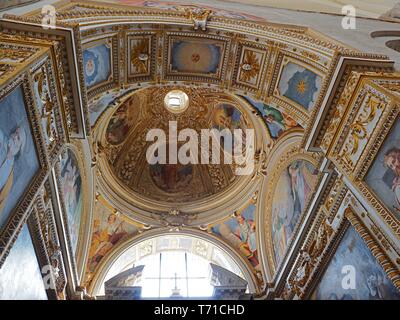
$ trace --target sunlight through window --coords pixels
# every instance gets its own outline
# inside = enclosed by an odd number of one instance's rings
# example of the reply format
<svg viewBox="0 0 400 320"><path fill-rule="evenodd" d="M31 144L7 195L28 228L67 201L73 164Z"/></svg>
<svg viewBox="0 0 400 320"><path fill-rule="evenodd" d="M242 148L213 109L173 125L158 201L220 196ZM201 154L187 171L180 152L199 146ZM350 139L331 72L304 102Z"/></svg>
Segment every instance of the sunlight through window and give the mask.
<svg viewBox="0 0 400 320"><path fill-rule="evenodd" d="M207 297L212 296L213 291L213 287L209 282L209 262L205 259L187 252L171 251L173 252L163 252L143 258L135 264L145 266L140 282L136 284L142 286L142 297L169 297L173 296L188 297Z"/></svg>

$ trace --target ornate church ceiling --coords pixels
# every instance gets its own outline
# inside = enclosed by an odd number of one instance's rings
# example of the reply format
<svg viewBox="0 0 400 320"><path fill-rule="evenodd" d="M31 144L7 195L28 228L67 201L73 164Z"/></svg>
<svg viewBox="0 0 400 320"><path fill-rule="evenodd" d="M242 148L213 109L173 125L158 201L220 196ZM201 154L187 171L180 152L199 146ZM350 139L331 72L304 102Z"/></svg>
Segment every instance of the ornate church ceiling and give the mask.
<svg viewBox="0 0 400 320"><path fill-rule="evenodd" d="M346 190L322 152L326 152L349 177L365 171L356 161L366 143L356 130L337 132L343 116L349 123L351 114L345 112L347 106L357 107L351 97L365 68L371 73L391 70L392 65L384 55L362 53L306 27L271 23L248 15L229 11L170 3L144 7L123 6L137 2L128 1L111 4L88 1L76 1L57 4L57 25L64 31L40 41L32 36L43 33L37 25L29 31L21 31L16 22L42 23L42 13L34 12L22 17L10 16L2 23L0 53L7 52L6 59L0 57L0 85L7 77L18 75L17 65L28 68L27 86L32 84L36 103L42 111L43 136L41 161L52 168L53 182L48 178L46 186L61 185L60 210L81 209L83 219L64 222L70 229L68 252L74 262L70 277L90 288L98 288L102 284L96 282L118 256L130 246L164 233L172 232L195 236L232 250L232 255L247 270L254 292L261 292L300 262L290 255L298 246L301 229L308 218L327 240L332 231L311 214L314 194L327 203L327 212L343 200ZM146 154L152 142L145 139L150 129L161 129L168 132L171 121L176 121L178 131L189 128L199 133L204 129L255 129L254 171L244 177L235 174L235 164L149 164ZM175 89L187 93L189 104L182 114L171 112L165 108L165 95ZM77 187L82 194L71 204L67 193ZM369 118L381 122L382 105L377 103L379 107ZM357 70L345 59L368 61ZM70 175L79 176L79 183L62 184ZM369 85L397 88L391 81ZM21 39L29 34L33 39L28 47ZM364 127L363 109L355 112ZM341 100L337 109L328 104L334 99ZM397 98L394 93L388 105L394 105ZM226 150L222 147L218 150L222 156ZM55 52L48 49L54 42ZM313 248L315 255L323 252ZM344 156L353 152L349 159Z"/></svg>
<svg viewBox="0 0 400 320"><path fill-rule="evenodd" d="M309 155L299 156L303 130L310 130L309 123L314 118L341 55L366 57L367 56L304 27L264 23L245 15L239 17L222 10L204 10L195 6L171 5L151 8L116 6L86 2L76 2L57 9L57 23L70 27L78 25L81 44L78 58L82 93L87 131L92 136L93 164L96 169L96 195L105 198L112 211L126 217L128 225L135 221L134 229L125 235L138 236L137 231L160 227L175 228L190 226L219 238L238 250L254 273L256 281L260 287L267 276L259 261L260 256L268 256L270 273L277 268L283 253L274 252L273 243L280 240L256 238L271 244L266 254L262 248L244 249L230 233L242 216L268 235L273 221L265 218L265 227L258 218L265 206L256 203L264 177L275 177L266 171L271 161L271 170L278 165L274 151L289 146L288 139L293 142L293 149L279 166L283 170L292 163L304 165L314 177L309 183L310 192L315 186L317 160ZM145 140L146 133L153 128L167 129L169 120L178 120L178 129L191 128L197 131L217 127L256 129L256 166L253 174L245 177L235 177L233 165L148 165L145 154L150 143ZM189 107L183 114L176 115L165 110L163 101L166 93L174 89L181 89L189 95ZM91 265L85 270L89 277L105 263L106 259ZM275 188L279 174L269 183ZM96 242L92 242L90 250L96 251ZM25 19L41 19L33 14ZM255 201L254 208L248 205L249 201ZM106 257L112 254L112 248L105 253ZM281 251L291 244L286 242Z"/></svg>

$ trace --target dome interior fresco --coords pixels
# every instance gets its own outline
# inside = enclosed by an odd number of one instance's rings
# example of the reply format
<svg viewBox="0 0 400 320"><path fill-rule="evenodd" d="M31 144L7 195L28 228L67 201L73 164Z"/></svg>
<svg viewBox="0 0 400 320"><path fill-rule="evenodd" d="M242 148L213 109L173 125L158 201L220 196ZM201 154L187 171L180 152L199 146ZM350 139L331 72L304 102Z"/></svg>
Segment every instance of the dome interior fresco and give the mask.
<svg viewBox="0 0 400 320"><path fill-rule="evenodd" d="M136 300L139 286L114 286L109 283L134 283L139 262L161 260L161 254L175 252L201 257L210 268L210 275L201 275L213 284L215 297L223 298L273 300L375 297L384 286L386 299L398 298L400 249L400 160L399 127L400 86L399 61L383 42L398 41L396 1L387 0L381 6L371 1L347 1L359 10L357 33L326 31L342 20L342 1L284 1L202 0L195 4L184 1L113 0L95 1L66 0L48 2L56 10L54 26L44 28L40 2L13 1L0 18L0 115L0 182L0 300L3 287L10 286L10 274L24 241L26 257L38 256L32 265L43 267L46 263L59 271L54 277L55 287L43 293L52 299L105 299L121 294ZM371 286L345 294L331 275L339 270L342 263L353 264ZM24 274L18 271L14 293L24 285ZM161 270L157 276L144 271L145 277L161 280ZM178 283L177 275L168 274L168 281ZM382 288L374 282L374 276L380 277ZM13 108L13 116L5 116Z"/></svg>
<svg viewBox="0 0 400 320"><path fill-rule="evenodd" d="M230 130L252 128L252 123L241 109L248 107L237 98L216 90L205 89L193 90L189 88L169 87L156 88L151 87L136 91L123 98L110 117L106 126L105 133L101 141L101 147L107 150L106 155L114 176L125 186L134 192L148 197L155 200L170 202L187 202L204 198L220 193L234 183L237 178L235 174L235 164L213 164L212 154L213 140L219 137L209 138L209 164L205 164L202 158L205 151L201 148L203 129ZM194 147L198 154L194 164L170 164L168 159L169 151L177 143L176 147L179 151L188 140L174 142L172 129L170 129L171 123L176 123L177 134L186 129L193 129L197 136L197 143ZM165 148L167 158L166 164L150 164L147 158L147 151L154 142L145 140L150 129L159 129L166 133L165 142L159 150ZM189 108L181 114L175 114L168 111L164 105L164 98L169 91L178 89L186 91L189 98ZM246 138L244 135L239 142L235 137L229 140L232 146L225 145L224 137L220 137L218 154L222 160L227 152L232 153L238 143L244 144L242 151L245 155L245 144ZM185 153L190 156L193 152L189 150Z"/></svg>

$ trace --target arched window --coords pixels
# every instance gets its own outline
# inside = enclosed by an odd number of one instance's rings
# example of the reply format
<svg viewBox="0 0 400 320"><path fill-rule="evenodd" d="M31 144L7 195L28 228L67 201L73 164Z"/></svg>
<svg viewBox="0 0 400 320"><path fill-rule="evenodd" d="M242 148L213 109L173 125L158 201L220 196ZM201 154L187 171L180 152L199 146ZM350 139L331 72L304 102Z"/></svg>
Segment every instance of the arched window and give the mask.
<svg viewBox="0 0 400 320"><path fill-rule="evenodd" d="M144 270L139 282L134 285L142 286L142 298L157 297L157 298L174 296L191 297L207 297L212 295L213 291L213 287L209 282L209 261L201 257L188 252L178 251L165 251L144 258L138 261L136 265L145 265Z"/></svg>
<svg viewBox="0 0 400 320"><path fill-rule="evenodd" d="M104 295L104 283L116 275L135 266L143 265L144 269L141 275L134 285L142 287L142 298L161 298L177 296L184 297L210 297L213 293L213 287L210 282L210 263L218 265L234 273L240 277L247 280L239 266L230 255L211 242L195 237L183 235L169 235L167 236L159 236L139 243L129 248L114 261L103 279L101 287L97 295Z"/></svg>

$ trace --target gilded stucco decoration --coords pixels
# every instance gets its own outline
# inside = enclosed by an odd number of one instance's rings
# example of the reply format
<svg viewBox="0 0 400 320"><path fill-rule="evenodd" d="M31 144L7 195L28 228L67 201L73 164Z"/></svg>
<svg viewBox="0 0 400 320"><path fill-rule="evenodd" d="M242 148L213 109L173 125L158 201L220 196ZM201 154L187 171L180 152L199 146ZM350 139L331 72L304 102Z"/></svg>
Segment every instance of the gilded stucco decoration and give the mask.
<svg viewBox="0 0 400 320"><path fill-rule="evenodd" d="M385 222L390 226L397 235L399 234L399 227L396 209L395 191L390 183L390 175L396 174L384 168L386 162L383 152L379 153L388 136L390 129L395 127L398 111L399 99L397 93L387 88L396 89L395 75L384 77L375 72L370 72L363 76L358 72L351 72L347 66L347 81L348 87L341 92L339 87L340 96L337 109L333 114L319 146L325 151L332 160L355 184L363 195L380 213ZM394 202L388 198L384 200L376 194L376 187L381 183L380 188L385 191L388 195L393 194ZM385 152L392 148L399 147L392 136L392 142L387 142ZM391 83L389 87L385 86L379 87L380 83L386 84ZM377 168L378 162L382 163L381 167ZM380 160L376 160L378 156Z"/></svg>
<svg viewBox="0 0 400 320"><path fill-rule="evenodd" d="M0 266L4 261L27 220L40 267L51 264L56 288L45 292L52 299L87 298L101 287L108 267L135 243L138 256L146 256L155 252L154 236L179 233L208 240L230 253L241 267L252 291L265 298L305 299L323 296L330 268L343 251L341 245L352 236L360 240L358 249L368 252L389 288L399 288L399 175L398 117L400 102L399 75L394 72L393 63L383 55L362 53L305 27L271 23L249 16L201 6L136 7L87 1L64 1L57 4L57 30L42 30L42 12L36 11L21 17L10 15L0 22L0 105L20 89L19 106L27 115L26 127L32 138L30 160L38 165L13 207L3 212L3 195L8 199L11 177L5 189L0 187L0 216L4 214L4 227L0 226ZM256 129L255 171L247 177L235 176L235 164L148 165L145 153L150 143L144 138L151 128L169 129L168 121L178 121L178 129ZM189 96L189 107L179 115L168 112L163 103L166 93L177 88ZM211 254L206 242L196 241L190 250L203 257Z"/></svg>
<svg viewBox="0 0 400 320"><path fill-rule="evenodd" d="M377 70L392 70L390 63L378 65L370 61L367 66L358 66L346 61L338 68L342 73L341 82L336 84L328 100L333 101L330 107L324 106L318 113L318 121L327 123L326 127L313 125L313 135L305 143L315 150L322 150L336 167L336 172L343 172L343 176L335 181L324 204L317 215L314 231L325 223L334 231L319 261L316 265L309 256L312 251L312 233L309 234L304 246L299 252L303 252L292 269L284 289L280 294L287 299L295 297L316 299L327 298L329 281L327 279L340 262L351 259L352 255L346 256L344 247L340 244L350 241L356 242L354 255L360 254L369 255L364 260L372 262L368 270L358 262L357 266L368 279L370 286L356 292L345 294L331 284L330 296L339 299L352 299L356 298L370 299L374 296L380 299L393 299L398 289L398 229L396 184L397 168L392 160L396 158L398 145L396 138L398 113L397 73L382 74ZM373 278L379 277L381 285L386 290L377 289Z"/></svg>
<svg viewBox="0 0 400 320"><path fill-rule="evenodd" d="M65 262L61 245L59 233L57 229L54 204L54 199L52 195L52 189L50 181L46 181L37 200L35 209L29 219L29 226L34 232L33 241L40 249L39 262L42 267L42 270L47 274L46 283L49 287L48 292L49 297L61 300L65 299L67 294L67 278L65 266Z"/></svg>

